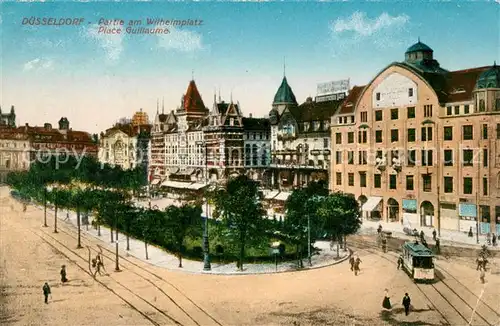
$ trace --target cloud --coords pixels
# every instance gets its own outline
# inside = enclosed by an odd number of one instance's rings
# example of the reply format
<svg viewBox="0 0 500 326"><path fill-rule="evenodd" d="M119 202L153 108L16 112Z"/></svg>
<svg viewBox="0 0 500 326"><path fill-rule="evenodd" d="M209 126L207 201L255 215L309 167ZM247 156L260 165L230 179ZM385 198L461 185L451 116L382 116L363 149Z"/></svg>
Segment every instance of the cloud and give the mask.
<svg viewBox="0 0 500 326"><path fill-rule="evenodd" d="M158 35L158 47L168 51L187 52L193 52L198 51L203 49L202 36L198 33L193 31L177 29L172 27L168 29L170 30L170 34L164 34Z"/></svg>
<svg viewBox="0 0 500 326"><path fill-rule="evenodd" d="M86 28L84 35L97 43L105 52L107 57L110 62L115 62L119 60L121 55L123 51L123 34L109 34L99 33L99 24L93 24Z"/></svg>
<svg viewBox="0 0 500 326"><path fill-rule="evenodd" d="M350 32L359 37L368 37L378 32L390 30L404 25L410 21L410 17L404 14L396 16L392 16L385 12L376 18L372 19L367 17L366 13L357 11L348 18L339 18L331 24L331 31L337 35Z"/></svg>
<svg viewBox="0 0 500 326"><path fill-rule="evenodd" d="M53 68L53 61L51 60L37 58L32 60L25 63L22 70L26 71L41 70L45 70Z"/></svg>

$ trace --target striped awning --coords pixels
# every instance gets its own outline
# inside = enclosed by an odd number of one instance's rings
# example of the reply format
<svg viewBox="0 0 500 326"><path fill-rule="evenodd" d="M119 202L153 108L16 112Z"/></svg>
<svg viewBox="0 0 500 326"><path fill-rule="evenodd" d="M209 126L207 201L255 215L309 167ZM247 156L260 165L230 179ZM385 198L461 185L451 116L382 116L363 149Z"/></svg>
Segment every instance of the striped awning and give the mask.
<svg viewBox="0 0 500 326"><path fill-rule="evenodd" d="M378 205L381 202L382 198L383 197L369 197L367 201L363 204L362 209L362 211L368 212L372 212Z"/></svg>

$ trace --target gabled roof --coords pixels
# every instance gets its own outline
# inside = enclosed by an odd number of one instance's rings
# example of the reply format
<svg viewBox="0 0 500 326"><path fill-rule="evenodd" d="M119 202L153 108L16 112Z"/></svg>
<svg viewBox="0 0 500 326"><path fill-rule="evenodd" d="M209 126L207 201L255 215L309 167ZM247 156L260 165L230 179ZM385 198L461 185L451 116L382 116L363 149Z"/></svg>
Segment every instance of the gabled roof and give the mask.
<svg viewBox="0 0 500 326"><path fill-rule="evenodd" d="M348 95L340 106L340 108L337 113L338 114L347 114L354 113L357 102L362 93L366 86L367 85L363 86L353 86L353 88L349 91L349 95Z"/></svg>
<svg viewBox="0 0 500 326"><path fill-rule="evenodd" d="M294 118L298 122L313 121L317 121L330 120L331 116L337 111L338 107L342 104L343 100L337 100L320 102L316 102L309 98L309 100L303 103L296 107L291 106L289 109Z"/></svg>
<svg viewBox="0 0 500 326"><path fill-rule="evenodd" d="M201 97L194 80L191 80L189 84L186 92L183 98L184 100L184 107L183 107L186 112L201 111L206 111L206 108Z"/></svg>
<svg viewBox="0 0 500 326"><path fill-rule="evenodd" d="M292 90L287 81L286 76L283 79L281 84L276 93L274 98L273 105L276 104L297 104L296 98Z"/></svg>

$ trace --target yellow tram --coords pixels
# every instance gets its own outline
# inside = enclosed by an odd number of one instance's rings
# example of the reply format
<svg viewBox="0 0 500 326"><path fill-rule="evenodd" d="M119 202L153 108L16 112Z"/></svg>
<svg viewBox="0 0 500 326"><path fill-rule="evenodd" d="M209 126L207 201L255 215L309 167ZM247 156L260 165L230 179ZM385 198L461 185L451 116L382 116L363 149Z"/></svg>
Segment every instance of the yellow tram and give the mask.
<svg viewBox="0 0 500 326"><path fill-rule="evenodd" d="M403 268L413 280L417 282L420 281L428 282L433 281L435 277L434 264L434 256L431 250L423 245L416 241L414 242L407 242L402 245L402 252Z"/></svg>

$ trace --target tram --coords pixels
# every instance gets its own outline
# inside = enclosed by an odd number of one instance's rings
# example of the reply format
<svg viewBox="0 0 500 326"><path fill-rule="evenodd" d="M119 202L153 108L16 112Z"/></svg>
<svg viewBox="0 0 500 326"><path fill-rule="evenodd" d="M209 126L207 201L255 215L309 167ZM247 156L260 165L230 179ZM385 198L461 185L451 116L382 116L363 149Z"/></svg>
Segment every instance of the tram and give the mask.
<svg viewBox="0 0 500 326"><path fill-rule="evenodd" d="M430 249L421 244L417 241L413 242L407 242L402 245L402 250L403 268L410 277L416 282L429 282L433 281L435 277L433 253Z"/></svg>

